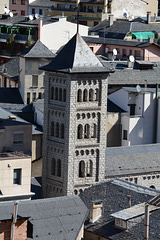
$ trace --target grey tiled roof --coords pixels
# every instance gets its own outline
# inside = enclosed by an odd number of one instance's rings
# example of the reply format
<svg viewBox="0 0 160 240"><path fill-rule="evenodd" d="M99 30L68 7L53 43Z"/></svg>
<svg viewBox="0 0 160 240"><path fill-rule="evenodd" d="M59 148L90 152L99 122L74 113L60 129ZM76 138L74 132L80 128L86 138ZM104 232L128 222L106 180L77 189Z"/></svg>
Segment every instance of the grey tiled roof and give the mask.
<svg viewBox="0 0 160 240"><path fill-rule="evenodd" d="M10 60L10 61L6 63L1 66L0 74L1 74L15 81L18 81L19 79L19 57L14 58L16 59ZM4 67L6 70L6 72L3 71Z"/></svg>
<svg viewBox="0 0 160 240"><path fill-rule="evenodd" d="M111 72L111 71L103 66L99 60L93 53L91 50L84 41L79 34L75 34L72 38L61 50L55 58L49 64L45 66L40 68L40 69L48 71L57 71L71 73L78 73L84 72L88 73L93 72Z"/></svg>
<svg viewBox="0 0 160 240"><path fill-rule="evenodd" d="M99 37L84 37L82 38L86 41L84 42L91 43L104 44L113 45L124 46L135 47L142 48L147 47L151 45L154 45L158 47L159 49L159 46L153 43L145 42L134 41L130 41L118 39L107 38Z"/></svg>
<svg viewBox="0 0 160 240"><path fill-rule="evenodd" d="M106 148L106 177L111 177L124 176L136 174L141 174L153 172L160 172L160 144L147 144L145 145L139 145L123 147L111 147Z"/></svg>
<svg viewBox="0 0 160 240"><path fill-rule="evenodd" d="M4 103L19 104L23 104L23 101L19 92L19 89L17 88L0 88L0 103Z"/></svg>
<svg viewBox="0 0 160 240"><path fill-rule="evenodd" d="M53 3L51 0L36 0L32 2L28 5L30 6L34 7L33 6L37 7L38 6L43 7L47 7L45 8L50 7L54 4Z"/></svg>
<svg viewBox="0 0 160 240"><path fill-rule="evenodd" d="M129 183L123 180L114 179L114 180L97 184L89 188L84 190L84 192L79 195L85 203L88 208L90 208L90 202L95 200L99 200L99 199L103 201L103 206L102 217L94 223L89 223L89 214L85 224L85 229L107 239L116 240L138 240L143 239L144 235L144 218L134 226L126 231L122 229L115 227L114 219L111 214L129 207L128 199L127 195L131 195L131 201L133 206L140 203L145 202L152 198L160 192L146 188L139 185ZM160 209L150 215L150 225L149 240L159 240L160 232L159 223L160 225Z"/></svg>
<svg viewBox="0 0 160 240"><path fill-rule="evenodd" d="M29 217L29 221L33 226L33 237L30 239L47 240L52 240L50 239L59 240L76 240L81 227L84 222L87 211L87 209L81 199L77 196L71 196L69 197L61 197L35 200L21 201L18 205L18 216L22 217L27 218ZM11 218L13 211L13 203L0 203L0 220L6 220ZM29 239L31 238L26 238Z"/></svg>
<svg viewBox="0 0 160 240"><path fill-rule="evenodd" d="M33 45L26 49L22 52L20 54L21 57L30 58L54 58L55 56L55 54L54 54L39 40L37 40Z"/></svg>

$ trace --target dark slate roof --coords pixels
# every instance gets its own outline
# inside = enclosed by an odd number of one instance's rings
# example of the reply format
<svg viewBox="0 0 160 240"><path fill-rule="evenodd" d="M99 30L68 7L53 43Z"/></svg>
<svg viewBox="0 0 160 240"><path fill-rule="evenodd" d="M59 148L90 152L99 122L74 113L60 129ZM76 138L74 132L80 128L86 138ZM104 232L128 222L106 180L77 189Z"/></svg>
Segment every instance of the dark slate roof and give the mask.
<svg viewBox="0 0 160 240"><path fill-rule="evenodd" d="M126 112L124 110L110 100L108 98L107 100L107 112L110 113L110 112L113 113L119 113Z"/></svg>
<svg viewBox="0 0 160 240"><path fill-rule="evenodd" d="M55 54L54 54L39 40L37 40L34 44L29 47L22 52L20 54L21 57L28 58L54 58L55 56Z"/></svg>
<svg viewBox="0 0 160 240"><path fill-rule="evenodd" d="M36 107L39 111L43 113L44 111L44 100L43 99L39 99L33 102L33 107Z"/></svg>
<svg viewBox="0 0 160 240"><path fill-rule="evenodd" d="M19 89L17 88L0 88L0 103L4 103L19 104L23 104L23 101L19 92Z"/></svg>
<svg viewBox="0 0 160 240"><path fill-rule="evenodd" d="M28 5L30 6L34 7L33 6L37 7L38 6L43 7L47 7L45 8L50 7L53 5L53 1L52 3L51 0L36 0L32 2Z"/></svg>
<svg viewBox="0 0 160 240"><path fill-rule="evenodd" d="M106 148L106 178L111 177L124 176L136 174L155 172L160 172L160 144L148 144L144 145L139 145L123 147L110 147Z"/></svg>
<svg viewBox="0 0 160 240"><path fill-rule="evenodd" d="M159 46L153 43L146 42L132 41L110 38L96 37L83 37L84 41L88 43L104 44L111 45L127 46L132 47L143 48L147 47L151 45L157 46L159 49Z"/></svg>
<svg viewBox="0 0 160 240"><path fill-rule="evenodd" d="M1 74L11 79L11 80L18 81L19 79L19 57L14 58L16 59L10 60L10 61L6 63L1 66L0 74ZM4 67L6 70L6 72L4 72Z"/></svg>
<svg viewBox="0 0 160 240"><path fill-rule="evenodd" d="M69 42L65 45L54 59L49 64L45 66L40 68L40 69L48 71L56 71L70 73L84 73L82 72L88 73L95 72L93 73L104 72L111 72L111 71L103 66L99 60L94 54L84 41L79 34L75 34Z"/></svg>
<svg viewBox="0 0 160 240"><path fill-rule="evenodd" d="M89 213L85 225L85 229L107 239L114 240L138 240L143 239L144 235L144 218L134 226L126 231L119 228L115 227L114 223L114 219L111 214L129 207L127 195L131 195L131 201L133 206L137 204L145 202L152 198L160 192L150 189L118 179L113 180L97 184L89 188L84 190L84 192L79 195L85 203L88 208L90 208L90 201L101 200L103 201L103 206L102 217L94 223L89 223ZM157 210L150 215L150 225L149 240L159 240L160 232L159 223L160 225L160 210Z"/></svg>
<svg viewBox="0 0 160 240"><path fill-rule="evenodd" d="M27 218L29 217L28 221L32 224L33 228L33 237L30 239L37 240L52 240L50 239L59 240L76 240L79 232L84 222L87 211L87 209L84 204L82 200L77 196L67 196L65 197L61 197L44 199L23 201L19 202L18 207L18 216L23 218ZM13 202L9 203L0 203L0 220L4 220L11 219L13 212ZM31 238L26 238L29 239Z"/></svg>

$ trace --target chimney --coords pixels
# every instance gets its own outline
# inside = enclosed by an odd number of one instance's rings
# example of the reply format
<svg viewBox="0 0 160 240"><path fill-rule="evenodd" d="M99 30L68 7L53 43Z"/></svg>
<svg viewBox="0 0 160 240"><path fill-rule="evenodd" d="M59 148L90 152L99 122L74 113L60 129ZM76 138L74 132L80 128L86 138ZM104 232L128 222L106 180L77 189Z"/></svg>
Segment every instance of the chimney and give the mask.
<svg viewBox="0 0 160 240"><path fill-rule="evenodd" d="M147 88L147 79L143 80L145 81L145 88Z"/></svg>
<svg viewBox="0 0 160 240"><path fill-rule="evenodd" d="M42 40L42 33L43 19L41 18L39 18L39 22L38 26L39 24L38 33L38 38L41 42Z"/></svg>
<svg viewBox="0 0 160 240"><path fill-rule="evenodd" d="M102 215L102 211L103 203L101 200L97 200L95 201L91 201L90 208L90 222L93 223L99 219Z"/></svg>
<svg viewBox="0 0 160 240"><path fill-rule="evenodd" d="M151 12L147 12L147 23L148 25L151 21Z"/></svg>
<svg viewBox="0 0 160 240"><path fill-rule="evenodd" d="M107 8L108 0L104 0L104 13L107 13Z"/></svg>
<svg viewBox="0 0 160 240"><path fill-rule="evenodd" d="M111 14L109 14L109 26L112 26L113 24L113 15Z"/></svg>

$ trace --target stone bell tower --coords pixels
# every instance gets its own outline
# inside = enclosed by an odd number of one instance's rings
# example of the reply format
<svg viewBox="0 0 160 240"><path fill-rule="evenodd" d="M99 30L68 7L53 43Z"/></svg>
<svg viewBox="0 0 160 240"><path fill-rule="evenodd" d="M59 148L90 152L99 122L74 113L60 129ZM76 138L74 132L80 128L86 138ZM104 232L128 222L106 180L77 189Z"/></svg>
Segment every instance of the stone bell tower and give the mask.
<svg viewBox="0 0 160 240"><path fill-rule="evenodd" d="M56 196L77 194L85 188L97 182L104 180L105 168L106 131L107 101L107 86L108 88L107 78L110 71L104 67L78 33L63 47L63 48L51 63L41 68L46 71L45 76L45 91L44 124L43 160L42 181L43 197L52 197Z"/></svg>

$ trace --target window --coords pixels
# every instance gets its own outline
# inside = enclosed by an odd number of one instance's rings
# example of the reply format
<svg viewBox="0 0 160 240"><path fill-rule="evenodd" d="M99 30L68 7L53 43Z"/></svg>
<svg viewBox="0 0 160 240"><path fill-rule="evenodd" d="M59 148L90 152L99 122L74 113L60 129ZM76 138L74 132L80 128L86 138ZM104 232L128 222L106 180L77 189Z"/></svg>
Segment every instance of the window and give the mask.
<svg viewBox="0 0 160 240"><path fill-rule="evenodd" d="M87 177L92 177L93 167L93 163L90 159L87 163Z"/></svg>
<svg viewBox="0 0 160 240"><path fill-rule="evenodd" d="M82 90L80 88L77 93L77 102L81 102L82 100Z"/></svg>
<svg viewBox="0 0 160 240"><path fill-rule="evenodd" d="M14 169L13 172L13 184L21 185L21 173L22 169Z"/></svg>
<svg viewBox="0 0 160 240"><path fill-rule="evenodd" d="M53 101L54 97L54 87L51 87L51 98Z"/></svg>
<svg viewBox="0 0 160 240"><path fill-rule="evenodd" d="M21 5L25 5L25 0L21 0Z"/></svg>
<svg viewBox="0 0 160 240"><path fill-rule="evenodd" d="M42 93L40 91L38 94L38 99L42 99Z"/></svg>
<svg viewBox="0 0 160 240"><path fill-rule="evenodd" d="M56 162L55 158L53 158L51 164L51 175L55 175L56 171Z"/></svg>
<svg viewBox="0 0 160 240"><path fill-rule="evenodd" d="M28 91L27 96L27 104L30 104L30 93Z"/></svg>
<svg viewBox="0 0 160 240"><path fill-rule="evenodd" d="M89 101L93 101L93 89L90 89L89 92Z"/></svg>
<svg viewBox="0 0 160 240"><path fill-rule="evenodd" d="M80 161L79 164L79 176L80 178L84 178L85 176L85 162L84 161Z"/></svg>
<svg viewBox="0 0 160 240"><path fill-rule="evenodd" d="M33 92L32 97L32 101L35 101L36 99L36 94L37 93Z"/></svg>
<svg viewBox="0 0 160 240"><path fill-rule="evenodd" d="M57 176L60 177L61 177L61 161L62 160L58 159L57 164Z"/></svg>
<svg viewBox="0 0 160 240"><path fill-rule="evenodd" d="M59 91L59 101L62 101L62 88L60 88Z"/></svg>
<svg viewBox="0 0 160 240"><path fill-rule="evenodd" d="M12 4L16 4L16 0L12 0Z"/></svg>
<svg viewBox="0 0 160 240"><path fill-rule="evenodd" d="M35 14L35 10L36 9L32 8L32 14Z"/></svg>
<svg viewBox="0 0 160 240"><path fill-rule="evenodd" d="M90 128L89 124L86 124L84 128L84 138L89 138L90 134Z"/></svg>
<svg viewBox="0 0 160 240"><path fill-rule="evenodd" d="M14 134L13 137L13 144L16 145L22 145L23 144L24 134L22 133L16 133L18 134Z"/></svg>
<svg viewBox="0 0 160 240"><path fill-rule="evenodd" d="M21 10L21 16L25 16L25 11L23 10Z"/></svg>
<svg viewBox="0 0 160 240"><path fill-rule="evenodd" d="M122 56L125 57L127 56L127 50L126 49L122 49Z"/></svg>
<svg viewBox="0 0 160 240"><path fill-rule="evenodd" d="M43 10L41 9L39 9L39 15L43 15Z"/></svg>
<svg viewBox="0 0 160 240"><path fill-rule="evenodd" d="M94 124L92 126L93 130L92 128L93 135L92 133L92 138L96 138L97 136L97 126L98 125Z"/></svg>
<svg viewBox="0 0 160 240"><path fill-rule="evenodd" d="M64 124L61 124L61 138L64 139Z"/></svg>
<svg viewBox="0 0 160 240"><path fill-rule="evenodd" d="M82 139L83 130L83 126L80 124L79 123L77 130L77 139Z"/></svg>
<svg viewBox="0 0 160 240"><path fill-rule="evenodd" d="M130 108L130 116L136 115L135 114L135 108L136 104L129 104Z"/></svg>
<svg viewBox="0 0 160 240"><path fill-rule="evenodd" d="M51 136L54 136L54 122L52 120L51 125Z"/></svg>
<svg viewBox="0 0 160 240"><path fill-rule="evenodd" d="M132 49L129 50L129 55L132 55Z"/></svg>
<svg viewBox="0 0 160 240"><path fill-rule="evenodd" d="M58 100L58 88L56 86L55 93L55 100Z"/></svg>
<svg viewBox="0 0 160 240"><path fill-rule="evenodd" d="M136 50L135 51L135 56L136 58L140 58L140 51Z"/></svg>
<svg viewBox="0 0 160 240"><path fill-rule="evenodd" d="M38 75L32 75L32 87L38 87Z"/></svg>
<svg viewBox="0 0 160 240"><path fill-rule="evenodd" d="M66 102L66 89L64 89L63 92L63 101Z"/></svg>
<svg viewBox="0 0 160 240"><path fill-rule="evenodd" d="M127 130L123 130L123 140L127 140L128 131Z"/></svg>
<svg viewBox="0 0 160 240"><path fill-rule="evenodd" d="M88 94L88 92L86 88L83 92L83 101L86 102L87 102Z"/></svg>
<svg viewBox="0 0 160 240"><path fill-rule="evenodd" d="M56 123L56 137L59 137L59 123Z"/></svg>

